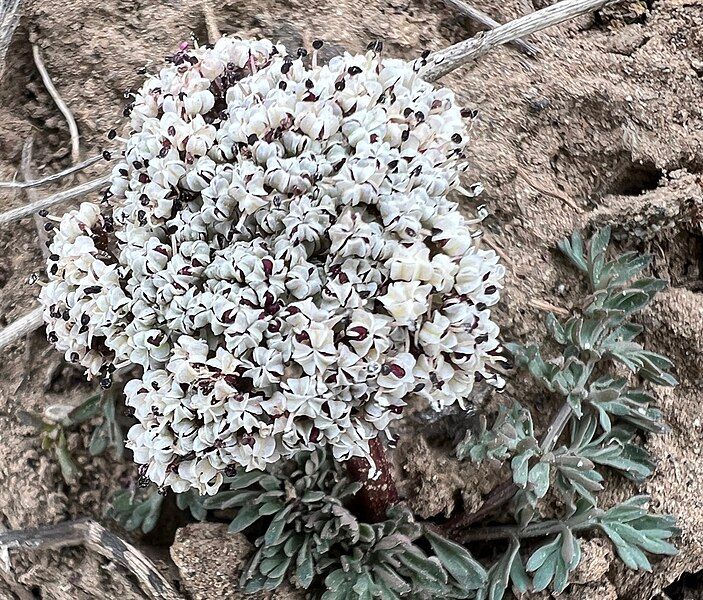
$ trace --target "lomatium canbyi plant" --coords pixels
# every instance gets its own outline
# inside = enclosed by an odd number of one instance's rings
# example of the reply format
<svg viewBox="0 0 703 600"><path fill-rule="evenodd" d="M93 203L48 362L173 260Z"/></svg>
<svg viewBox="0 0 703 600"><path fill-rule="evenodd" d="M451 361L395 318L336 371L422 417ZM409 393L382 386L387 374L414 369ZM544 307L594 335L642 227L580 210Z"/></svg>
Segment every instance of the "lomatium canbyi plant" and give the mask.
<svg viewBox="0 0 703 600"><path fill-rule="evenodd" d="M149 76L127 109L132 125L102 203L85 202L62 218L50 245L49 282L41 290L49 340L107 389L124 372L126 403L136 420L127 437L142 480L179 494L179 505L201 519L213 508L236 511L231 530L253 534L258 550L242 577L245 591L273 589L288 579L299 587L325 590L321 598L501 598L511 579L522 590L532 585L519 557L519 543L549 485L551 467L572 521L586 514L605 530L606 517L585 510L600 482L594 463L620 468L630 458L638 475L652 472L634 436L657 416L642 392L629 392L625 378L592 381L598 360L607 353L667 384L665 358L629 347L637 326L622 325L612 334L622 346L593 350L584 364L575 350L550 367L531 349L513 351L552 392L567 394L572 443L564 449L535 443L529 413L519 406L502 415L494 429L466 439L459 452L475 458L512 459L519 526L503 535L512 541L507 555L488 569L435 528L418 523L398 499L381 442L408 402L421 402L437 411L467 401L476 382L504 385L495 368L504 355L490 309L499 299L505 270L495 253L477 244L479 219L469 220L459 212L455 198L469 194L459 183L470 151L466 117L451 91L424 81L417 71L424 63L381 58L379 45L363 55L339 55L323 65L301 48L293 57L281 44L224 37L211 47L184 44L161 72ZM638 499L615 509L612 530L638 550L630 566L647 566L639 551L670 552L671 522L645 514ZM558 535L527 562L538 589L552 581L559 591L581 555L568 520L538 531ZM151 494L139 501L122 495L112 513L131 528L153 528L161 502ZM625 276L613 274L596 292L595 314L610 310L616 320L633 311L631 296L610 298L607 291ZM560 338L577 341L603 334L601 328L550 323ZM631 295L649 298L655 287L639 285ZM607 428L610 418L635 426ZM599 447L618 456L599 460ZM595 409L604 435L596 439Z"/></svg>

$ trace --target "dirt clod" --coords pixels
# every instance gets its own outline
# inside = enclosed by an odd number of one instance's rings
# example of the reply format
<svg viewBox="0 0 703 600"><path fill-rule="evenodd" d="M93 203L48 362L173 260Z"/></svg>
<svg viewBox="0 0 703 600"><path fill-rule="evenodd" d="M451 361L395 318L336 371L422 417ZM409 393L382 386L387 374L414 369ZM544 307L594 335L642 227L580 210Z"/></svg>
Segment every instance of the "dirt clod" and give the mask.
<svg viewBox="0 0 703 600"><path fill-rule="evenodd" d="M193 600L211 600L216 597L225 600L239 600L243 597L238 588L239 579L248 559L254 548L242 534L229 534L225 524L202 523L189 525L178 530L175 541L170 550L170 554L180 573L182 587ZM283 585L275 594L264 594L245 596L254 600L301 600L304 596Z"/></svg>

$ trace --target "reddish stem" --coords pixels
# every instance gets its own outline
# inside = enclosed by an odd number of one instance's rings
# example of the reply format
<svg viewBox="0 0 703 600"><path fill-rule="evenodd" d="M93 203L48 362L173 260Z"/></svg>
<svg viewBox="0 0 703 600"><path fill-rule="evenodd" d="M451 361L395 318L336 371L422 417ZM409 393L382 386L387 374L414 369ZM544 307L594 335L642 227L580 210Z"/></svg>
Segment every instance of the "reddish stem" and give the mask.
<svg viewBox="0 0 703 600"><path fill-rule="evenodd" d="M362 516L373 523L385 520L387 510L399 500L397 489L391 472L390 465L382 444L376 437L369 444L371 457L375 464L376 471L374 480L368 477L372 467L366 458L354 457L346 462L347 471L351 479L362 483L362 487L356 496Z"/></svg>
<svg viewBox="0 0 703 600"><path fill-rule="evenodd" d="M439 527L447 536L455 540L461 537L461 530L487 518L499 508L508 503L513 497L519 489L512 481L507 481L493 489L484 503L474 513L461 513Z"/></svg>

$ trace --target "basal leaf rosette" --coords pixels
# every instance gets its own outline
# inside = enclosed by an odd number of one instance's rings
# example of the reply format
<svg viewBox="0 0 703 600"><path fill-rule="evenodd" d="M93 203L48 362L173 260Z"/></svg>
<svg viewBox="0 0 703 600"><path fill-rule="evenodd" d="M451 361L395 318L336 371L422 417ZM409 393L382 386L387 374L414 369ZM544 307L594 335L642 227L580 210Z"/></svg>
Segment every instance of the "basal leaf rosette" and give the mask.
<svg viewBox="0 0 703 600"><path fill-rule="evenodd" d="M193 488L212 495L235 465L254 469L326 445L337 461L368 456L370 441L400 417L408 397L419 396L437 410L468 398L476 379L501 384L490 368L499 358L498 326L491 320L490 307L498 301L505 270L494 253L477 246L477 221L467 220L448 196L461 191L459 175L465 167L468 137L464 117L451 91L422 81L409 62L381 58L377 53L337 56L324 66L266 40L252 41L223 37L211 48L182 46L163 70L148 78L130 106L131 126L122 161L113 168L110 191L101 205L86 202L63 218L52 242L48 284L41 292L49 340L107 386L115 369L139 366L141 375L128 382L124 391L138 421L129 432L129 445L146 478L180 492Z"/></svg>

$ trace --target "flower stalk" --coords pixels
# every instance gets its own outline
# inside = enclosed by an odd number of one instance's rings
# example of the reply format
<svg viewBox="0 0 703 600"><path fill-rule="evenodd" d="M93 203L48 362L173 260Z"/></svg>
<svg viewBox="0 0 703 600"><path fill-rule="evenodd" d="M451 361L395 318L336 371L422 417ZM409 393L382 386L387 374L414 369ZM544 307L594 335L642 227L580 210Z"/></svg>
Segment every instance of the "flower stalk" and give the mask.
<svg viewBox="0 0 703 600"><path fill-rule="evenodd" d="M465 532L461 539L466 543L476 541L488 541L513 538L523 539L548 536L562 531L566 528L574 532L593 528L597 525L600 517L604 514L602 510L596 508L584 514L565 520L554 519L542 522L533 523L523 528L512 526L499 526L480 528Z"/></svg>
<svg viewBox="0 0 703 600"><path fill-rule="evenodd" d="M369 442L370 456L374 464L373 466L365 457L354 457L346 462L347 472L352 480L361 483L362 487L356 495L360 515L373 523L379 522L385 519L387 511L390 507L397 503L399 499L398 492L391 471L391 466L382 444L377 437Z"/></svg>

